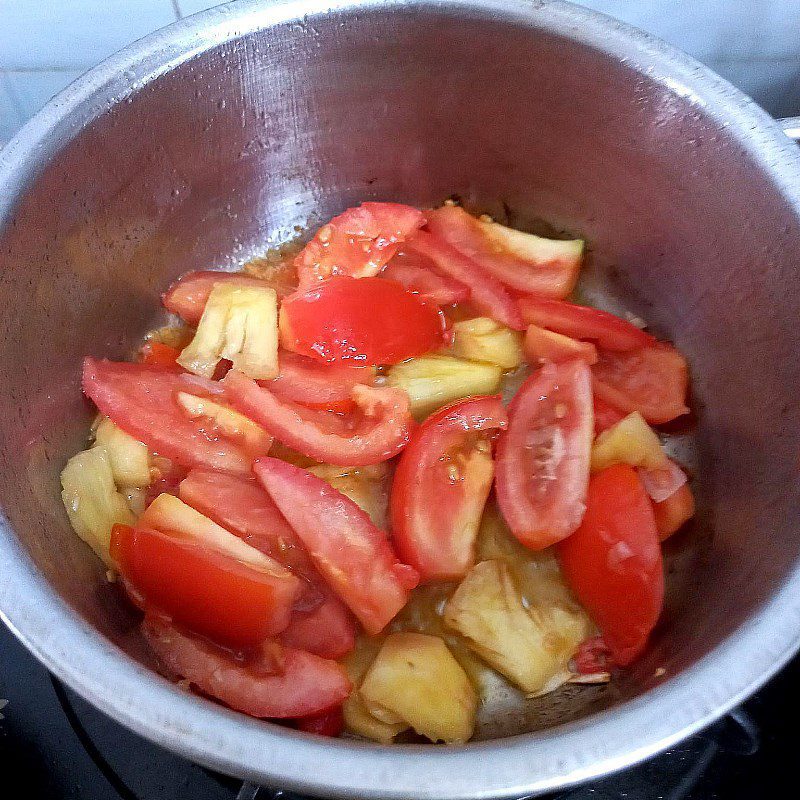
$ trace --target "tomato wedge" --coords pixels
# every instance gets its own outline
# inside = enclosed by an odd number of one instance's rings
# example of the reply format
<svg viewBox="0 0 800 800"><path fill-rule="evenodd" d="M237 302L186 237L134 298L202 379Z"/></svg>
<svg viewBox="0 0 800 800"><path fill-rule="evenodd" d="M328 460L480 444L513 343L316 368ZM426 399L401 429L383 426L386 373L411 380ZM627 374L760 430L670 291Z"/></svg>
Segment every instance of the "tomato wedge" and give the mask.
<svg viewBox="0 0 800 800"><path fill-rule="evenodd" d="M409 291L419 294L422 298L439 306L446 306L466 302L470 295L469 287L450 277L436 272L434 263L418 255L410 255L400 252L390 261L381 274L385 278L398 282Z"/></svg>
<svg viewBox="0 0 800 800"><path fill-rule="evenodd" d="M548 363L532 374L522 385L510 405L508 431L500 437L497 451L496 472L497 497L502 513L512 532L521 543L534 550L544 549L568 536L579 526L583 513L590 466L590 456L593 433L593 415L590 370L583 360L575 360L557 364Z"/></svg>
<svg viewBox="0 0 800 800"><path fill-rule="evenodd" d="M320 604L310 610L295 609L288 626L279 636L279 641L286 646L304 650L326 658L339 659L354 649L356 638L356 627L354 618L345 605L337 597L327 593ZM321 589L326 592L330 591L327 586L321 585Z"/></svg>
<svg viewBox="0 0 800 800"><path fill-rule="evenodd" d="M348 209L320 228L314 237L295 259L301 289L306 289L321 281L340 275L362 278L376 275L394 254L399 244L424 224L425 219L421 211L410 206L395 203L367 202L357 207Z"/></svg>
<svg viewBox="0 0 800 800"><path fill-rule="evenodd" d="M244 562L184 536L124 525L114 525L111 538L111 555L122 575L144 599L146 606L159 609L190 629L219 643L233 647L255 646L286 628L299 586L298 580L287 571L264 556L262 565Z"/></svg>
<svg viewBox="0 0 800 800"><path fill-rule="evenodd" d="M310 458L323 462L345 466L364 466L385 461L397 454L407 444L412 423L408 396L403 390L389 388L376 388L358 385L353 388L351 395L357 410L347 415L309 409L290 401L281 401L268 390L233 369L224 380L228 398L234 407L255 421L284 444Z"/></svg>
<svg viewBox="0 0 800 800"><path fill-rule="evenodd" d="M344 721L343 710L341 706L337 706L327 711L318 714L300 718L295 723L297 729L306 732L329 737L336 737L340 735L344 728Z"/></svg>
<svg viewBox="0 0 800 800"><path fill-rule="evenodd" d="M525 326L517 302L500 281L483 271L480 266L447 243L430 233L419 230L404 248L409 253L422 256L434 264L437 272L469 287L471 303L482 315L490 317L512 329L523 330Z"/></svg>
<svg viewBox="0 0 800 800"><path fill-rule="evenodd" d="M99 410L123 430L146 444L152 450L186 467L201 466L233 473L249 473L253 455L247 445L221 433L203 417L191 419L175 400L178 391L205 396L210 385L222 391L220 387L192 376L147 365L99 360L88 357L84 359L82 383L84 393L95 403Z"/></svg>
<svg viewBox="0 0 800 800"><path fill-rule="evenodd" d="M607 312L590 307L542 297L530 296L520 299L519 306L525 322L577 339L591 340L606 350L625 351L657 345L658 340L625 320Z"/></svg>
<svg viewBox="0 0 800 800"><path fill-rule="evenodd" d="M652 503L656 526L660 540L663 541L679 530L679 529L695 515L695 503L693 494L688 484L684 484L663 501Z"/></svg>
<svg viewBox="0 0 800 800"><path fill-rule="evenodd" d="M595 435L599 435L602 432L612 427L624 418L626 415L611 405L595 395L594 400Z"/></svg>
<svg viewBox="0 0 800 800"><path fill-rule="evenodd" d="M326 364L282 349L279 354L279 374L277 378L260 383L281 399L290 400L311 408L339 411L351 411L354 406L351 397L353 387L360 384L373 385L375 378L375 369L370 367L358 367L341 364Z"/></svg>
<svg viewBox="0 0 800 800"><path fill-rule="evenodd" d="M597 348L591 343L582 341L533 325L529 325L526 331L524 342L524 349L527 360L533 364L549 361L557 363L575 358L580 358L590 365L598 360Z"/></svg>
<svg viewBox="0 0 800 800"><path fill-rule="evenodd" d="M580 252L571 252L569 256L558 252L565 243L556 243L477 219L458 206L445 206L426 213L428 230L479 265L481 269L507 286L521 292L562 299L571 293L578 279L581 261ZM521 248L516 252L509 248L510 239L519 244L529 244L524 255ZM538 243L540 252L534 253L529 243ZM495 235L495 231L504 234L502 238Z"/></svg>
<svg viewBox="0 0 800 800"><path fill-rule="evenodd" d="M586 510L583 521L575 533L559 544L558 553L563 573L568 583L600 629L616 663L622 666L629 664L644 650L647 640L661 613L664 591L662 556L651 503L634 469L618 463L591 477L589 485Z"/></svg>
<svg viewBox="0 0 800 800"><path fill-rule="evenodd" d="M308 472L285 462L270 458L263 458L254 463L254 471L306 547L313 561L328 583L353 612L370 635L377 635L406 603L410 591L418 582L418 575L415 569L398 561L384 533L373 524L368 515L352 501L325 482Z"/></svg>
<svg viewBox="0 0 800 800"><path fill-rule="evenodd" d="M435 305L423 302L419 296L408 291L398 283L378 277L358 279L347 277L331 278L310 290L293 294L283 301L280 313L281 342L284 348L323 362L348 361L358 365L394 364L442 346L445 326L444 317Z"/></svg>
<svg viewBox="0 0 800 800"><path fill-rule="evenodd" d="M441 409L426 420L415 432L400 459L393 481L390 509L394 544L401 559L415 568L423 581L454 579L465 575L474 564L476 539L484 506L492 484L494 471L489 434L507 428L508 418L499 396L470 398Z"/></svg>
<svg viewBox="0 0 800 800"><path fill-rule="evenodd" d="M598 362L592 366L595 396L626 414L638 410L650 424L662 424L689 412L685 403L688 389L688 368L684 357L673 347L660 343L657 347L648 347L623 353L600 350Z"/></svg>
<svg viewBox="0 0 800 800"><path fill-rule="evenodd" d="M653 502L657 504L667 499L680 489L688 480L685 472L671 459L667 459L667 463L663 468L655 469L640 469L638 473L644 487Z"/></svg>
<svg viewBox="0 0 800 800"><path fill-rule="evenodd" d="M217 271L194 271L181 276L162 296L162 304L171 312L179 316L192 326L196 326L199 322L209 296L215 285L222 283L228 283L244 287L252 286L261 287L267 285L277 289L271 282L241 273L232 273ZM287 294L285 290L277 293L279 297Z"/></svg>
<svg viewBox="0 0 800 800"><path fill-rule="evenodd" d="M181 351L162 343L153 341L145 343L141 349L139 355L139 362L151 366L157 366L178 371L184 370L176 361Z"/></svg>
<svg viewBox="0 0 800 800"><path fill-rule="evenodd" d="M188 680L204 693L219 700L234 709L259 718L294 718L320 713L340 705L348 696L352 687L344 668L335 662L301 651L268 642L244 659L235 659L233 655L202 639L190 635L161 619L149 614L142 624L143 636L163 664L172 672Z"/></svg>

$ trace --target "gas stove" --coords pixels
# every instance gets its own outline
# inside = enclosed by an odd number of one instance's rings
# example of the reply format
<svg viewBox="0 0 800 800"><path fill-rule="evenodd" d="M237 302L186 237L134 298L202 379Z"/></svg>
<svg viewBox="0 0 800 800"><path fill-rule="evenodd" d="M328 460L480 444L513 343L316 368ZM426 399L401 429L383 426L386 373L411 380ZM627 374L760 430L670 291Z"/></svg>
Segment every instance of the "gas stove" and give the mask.
<svg viewBox="0 0 800 800"><path fill-rule="evenodd" d="M1 786L16 787L12 795L30 800L282 800L302 800L297 795L277 789L269 789L215 773L155 746L102 715L49 674L0 623L0 768ZM548 800L758 800L762 798L797 797L797 790L786 791L796 783L795 763L800 737L798 724L800 656L753 698L707 730L643 764L610 777L551 795ZM7 796L0 787L0 798Z"/></svg>

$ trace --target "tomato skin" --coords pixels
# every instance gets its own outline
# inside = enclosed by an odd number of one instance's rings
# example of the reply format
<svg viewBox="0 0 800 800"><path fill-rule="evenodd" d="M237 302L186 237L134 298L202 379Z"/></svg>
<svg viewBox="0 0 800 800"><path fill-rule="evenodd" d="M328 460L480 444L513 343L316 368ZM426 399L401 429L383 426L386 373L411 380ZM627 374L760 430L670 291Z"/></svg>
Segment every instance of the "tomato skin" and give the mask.
<svg viewBox="0 0 800 800"><path fill-rule="evenodd" d="M590 370L583 360L573 360L557 364L548 363L532 374L521 386L508 409L509 421L508 429L499 439L496 463L496 490L501 511L512 532L521 543L533 550L543 549L569 536L578 526L582 518L590 467L590 457L593 434L593 415Z"/></svg>
<svg viewBox="0 0 800 800"><path fill-rule="evenodd" d="M375 276L394 254L400 244L426 222L422 212L410 206L395 203L367 202L357 207L350 208L323 226L295 259L301 289L307 289L324 280L343 275L358 278Z"/></svg>
<svg viewBox="0 0 800 800"><path fill-rule="evenodd" d="M417 254L431 261L438 272L469 287L471 303L482 315L488 316L514 330L523 330L525 326L517 302L503 285L497 279L483 271L480 266L447 243L427 231L419 231L409 241L404 249L411 254Z"/></svg>
<svg viewBox="0 0 800 800"><path fill-rule="evenodd" d="M645 648L647 640L661 613L664 591L662 556L651 503L634 469L618 463L591 477L589 486L586 512L582 523L575 533L558 545L558 555L565 578L599 628L617 664L624 666L631 663Z"/></svg>
<svg viewBox="0 0 800 800"><path fill-rule="evenodd" d="M238 410L255 421L285 445L316 461L346 466L364 466L382 462L396 455L407 443L413 423L407 394L401 390L389 388L374 388L360 385L353 388L352 397L357 408L352 414L344 415L309 409L290 401L281 401L268 390L237 371L231 371L224 380L229 402Z"/></svg>
<svg viewBox="0 0 800 800"><path fill-rule="evenodd" d="M146 365L123 362L113 362L85 357L83 366L82 387L84 392L95 404L102 413L123 430L146 444L152 450L186 467L201 466L226 472L249 474L252 458L247 449L236 442L208 430L201 419L190 419L175 401L175 394L180 391L207 396L206 387L215 385L192 376ZM227 402L214 397L217 402Z"/></svg>
<svg viewBox="0 0 800 800"><path fill-rule="evenodd" d="M668 345L659 344L655 347L648 347L622 353L600 350L598 362L592 366L594 392L596 397L615 407L626 415L638 410L650 424L663 424L687 413L689 409L685 403L688 389L688 367L684 358L675 348Z"/></svg>
<svg viewBox="0 0 800 800"><path fill-rule="evenodd" d="M695 515L695 503L693 494L688 484L684 484L671 495L661 502L653 502L653 511L660 541L665 540L675 533Z"/></svg>
<svg viewBox="0 0 800 800"><path fill-rule="evenodd" d="M330 592L327 586L319 586L326 594L320 604L309 610L295 609L288 626L279 636L279 641L286 646L310 652L325 658L337 659L341 658L354 649L356 640L356 626L353 616L344 604Z"/></svg>
<svg viewBox="0 0 800 800"><path fill-rule="evenodd" d="M306 547L313 561L330 586L349 607L369 634L377 635L406 603L410 590L417 585L419 576L413 568L398 561L384 533L373 524L368 515L353 502L321 479L293 465L271 458L261 458L254 465L254 471Z"/></svg>
<svg viewBox="0 0 800 800"><path fill-rule="evenodd" d="M410 255L400 252L390 261L381 273L383 277L398 282L408 290L420 295L423 299L439 306L447 306L465 302L469 299L471 293L468 286L448 276L436 272L434 263L418 255Z"/></svg>
<svg viewBox="0 0 800 800"><path fill-rule="evenodd" d="M159 342L148 342L141 348L140 355L140 362L149 366L157 366L178 371L184 370L176 361L182 351Z"/></svg>
<svg viewBox="0 0 800 800"><path fill-rule="evenodd" d="M624 418L626 415L607 402L595 395L593 403L594 407L595 431L595 435L599 435L602 432L612 427Z"/></svg>
<svg viewBox="0 0 800 800"><path fill-rule="evenodd" d="M527 296L518 301L522 315L526 322L577 339L586 339L594 341L598 346L610 351L625 351L657 345L658 340L625 320L602 310L558 300L534 296Z"/></svg>
<svg viewBox="0 0 800 800"><path fill-rule="evenodd" d="M141 627L146 640L161 662L172 672L188 680L206 694L219 700L234 709L259 718L296 718L320 713L340 705L348 696L352 687L344 668L335 662L296 649L282 647L273 642L267 642L241 660L202 639L191 635L153 615L147 615Z"/></svg>
<svg viewBox="0 0 800 800"><path fill-rule="evenodd" d="M328 280L309 290L296 293L286 298L281 305L280 316L281 345L286 349L319 361L333 363L345 361L361 366L397 363L442 346L446 320L435 305L426 303L396 282L379 277L365 278L337 277Z"/></svg>
<svg viewBox="0 0 800 800"><path fill-rule="evenodd" d="M544 264L535 264L511 253L502 251L485 234L479 221L459 206L444 206L427 213L427 229L432 233L478 264L487 273L505 285L521 292L562 299L571 293L577 281L581 262L556 259Z"/></svg>
<svg viewBox="0 0 800 800"><path fill-rule="evenodd" d="M490 433L507 428L508 418L499 396L469 398L441 409L426 420L415 432L400 458L393 481L390 507L393 541L401 559L415 568L423 581L455 579L466 574L474 563L474 545L484 506L492 484L493 468L490 445L485 436L480 437L484 450L478 451L475 435L481 432ZM450 473L455 469L459 477L455 480Z"/></svg>
<svg viewBox="0 0 800 800"><path fill-rule="evenodd" d="M209 296L215 285L221 283L228 283L243 287L254 286L258 287L273 286L270 282L241 273L232 273L217 271L196 271L187 273L174 282L162 296L162 304L171 312L179 316L192 326L196 326L199 322Z"/></svg>
<svg viewBox="0 0 800 800"><path fill-rule="evenodd" d="M582 341L530 324L525 333L524 348L527 360L532 364L548 361L557 363L575 358L580 358L590 364L596 363L598 357L596 348L592 343Z"/></svg>
<svg viewBox="0 0 800 800"><path fill-rule="evenodd" d="M111 554L122 575L144 599L147 607L154 607L196 632L224 645L234 647L252 647L288 627L292 607L300 587L297 579L288 573L279 574L257 569L194 542L190 538L122 525L114 525L111 539Z"/></svg>
<svg viewBox="0 0 800 800"><path fill-rule="evenodd" d="M344 728L344 721L343 710L341 706L338 706L315 715L300 718L295 721L295 725L298 730L323 736L332 737L336 737L340 735Z"/></svg>

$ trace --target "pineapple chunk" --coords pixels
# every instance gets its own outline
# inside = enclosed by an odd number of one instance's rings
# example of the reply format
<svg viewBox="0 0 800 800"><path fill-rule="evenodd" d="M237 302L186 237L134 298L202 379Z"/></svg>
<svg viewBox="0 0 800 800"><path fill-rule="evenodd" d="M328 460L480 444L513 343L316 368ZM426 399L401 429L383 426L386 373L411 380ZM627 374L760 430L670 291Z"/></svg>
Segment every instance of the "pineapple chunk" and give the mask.
<svg viewBox="0 0 800 800"><path fill-rule="evenodd" d="M344 467L322 464L309 467L308 471L325 481L350 499L369 515L373 523L382 530L386 530L388 510L388 485L389 470L385 462L374 466L354 467Z"/></svg>
<svg viewBox="0 0 800 800"><path fill-rule="evenodd" d="M153 500L139 520L139 526L146 528L150 527L165 533L181 534L229 556L243 563L269 573L280 575L289 574L289 570L270 557L256 549L183 502L172 494L162 493Z"/></svg>
<svg viewBox="0 0 800 800"><path fill-rule="evenodd" d="M117 523L133 524L135 519L124 497L116 489L110 458L104 447L98 446L77 454L69 460L61 474L62 500L72 526L79 537L84 540L108 566L114 566L109 551L112 526Z"/></svg>
<svg viewBox="0 0 800 800"><path fill-rule="evenodd" d="M266 455L269 451L272 444L272 437L260 426L247 417L228 407L204 398L184 392L178 392L176 396L177 402L190 418L195 419L202 417L207 418L215 430L221 433L226 437L239 442L247 451L255 456Z"/></svg>
<svg viewBox="0 0 800 800"><path fill-rule="evenodd" d="M441 638L424 634L406 632L389 634L369 670L359 691L362 699L371 714L387 724L407 723L417 732L433 741L464 742L470 738L474 729L477 706L477 695L466 674Z"/></svg>
<svg viewBox="0 0 800 800"><path fill-rule="evenodd" d="M668 459L663 450L657 435L639 412L635 411L599 435L593 444L591 456L591 468L593 472L598 472L613 464L622 463L647 469L665 469L668 465Z"/></svg>
<svg viewBox="0 0 800 800"><path fill-rule="evenodd" d="M504 326L487 317L479 317L454 323L452 353L459 358L496 364L504 370L516 369L524 360L522 346L522 334Z"/></svg>
<svg viewBox="0 0 800 800"><path fill-rule="evenodd" d="M278 373L278 317L277 296L275 290L267 286L238 286L232 283L218 283L211 291L193 340L181 353L177 362L191 373L211 378L221 358L231 360L234 368L257 380L275 378Z"/></svg>
<svg viewBox="0 0 800 800"><path fill-rule="evenodd" d="M495 246L499 251L505 251L534 264L545 264L556 261L562 261L574 266L579 265L584 250L584 241L579 239L573 240L556 240L545 238L504 226L498 223L481 218L477 220L484 234Z"/></svg>
<svg viewBox="0 0 800 800"><path fill-rule="evenodd" d="M413 416L419 421L435 410L453 401L472 395L494 394L498 391L502 375L501 367L493 364L472 362L446 355L433 354L412 359L391 367L387 375L388 384L406 391L409 396Z"/></svg>
<svg viewBox="0 0 800 800"><path fill-rule="evenodd" d="M525 602L508 564L499 560L488 560L476 565L458 587L446 606L444 616L445 623L466 637L471 647L499 672L527 693L536 694L551 690L562 683L568 672L568 663L582 641L592 633L592 626L585 614L553 602L531 602L527 597Z"/></svg>
<svg viewBox="0 0 800 800"><path fill-rule="evenodd" d="M107 453L116 485L120 487L145 487L151 484L149 452L147 446L122 430L106 417L103 417L96 428L95 439L95 445L103 447Z"/></svg>

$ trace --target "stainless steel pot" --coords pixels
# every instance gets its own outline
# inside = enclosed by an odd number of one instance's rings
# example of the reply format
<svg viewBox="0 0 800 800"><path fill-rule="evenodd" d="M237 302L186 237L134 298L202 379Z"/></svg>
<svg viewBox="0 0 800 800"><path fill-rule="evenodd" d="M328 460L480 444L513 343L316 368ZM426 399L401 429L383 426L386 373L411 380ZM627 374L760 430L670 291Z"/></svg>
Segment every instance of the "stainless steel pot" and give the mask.
<svg viewBox="0 0 800 800"><path fill-rule="evenodd" d="M788 659L800 643L800 537L797 533L800 443L800 154L768 116L723 80L663 43L597 14L562 3L503 0L308 0L268 3L243 1L184 21L129 47L71 86L31 121L0 155L0 605L5 620L46 667L101 709L140 733L199 762L256 781L322 795L367 798L484 798L537 793L621 768L668 746L722 714L759 686ZM619 297L690 355L699 423L695 440L685 440L696 460L701 513L697 534L671 546L668 608L646 657L610 691L561 693L517 712L494 707L482 732L508 736L463 747L378 746L359 742L322 740L247 718L180 691L152 672L131 618L91 554L70 531L58 497L57 472L83 441L88 413L77 384L84 353L121 357L152 323L160 289L190 267L228 266L365 197L429 203L455 193L518 225L539 217L588 237L594 254L590 275L610 283Z"/></svg>

